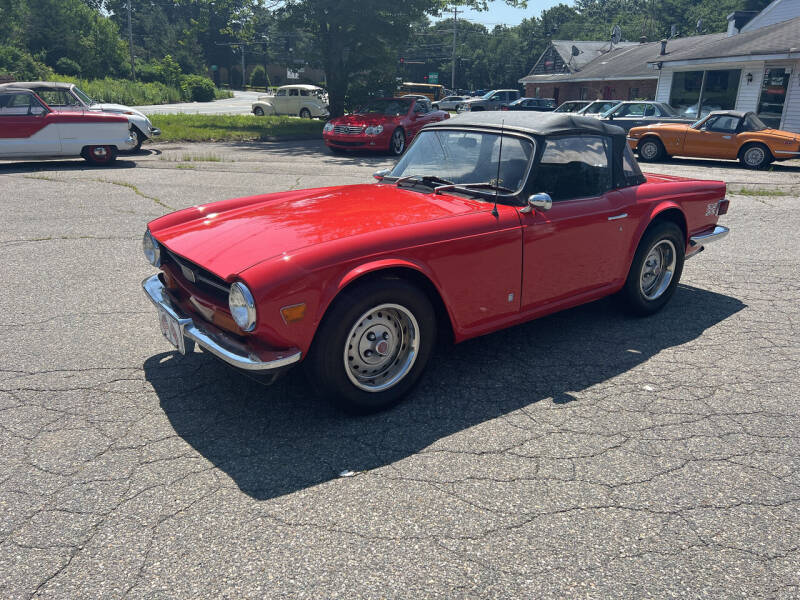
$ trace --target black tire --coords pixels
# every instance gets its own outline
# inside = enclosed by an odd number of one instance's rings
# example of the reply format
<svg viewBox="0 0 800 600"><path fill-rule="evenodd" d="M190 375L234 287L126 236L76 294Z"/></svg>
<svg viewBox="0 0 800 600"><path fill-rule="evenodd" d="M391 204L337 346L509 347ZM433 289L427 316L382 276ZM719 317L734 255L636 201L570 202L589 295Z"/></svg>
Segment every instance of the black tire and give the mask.
<svg viewBox="0 0 800 600"><path fill-rule="evenodd" d="M404 130L398 126L394 131L390 140L389 147L389 153L394 156L398 156L402 155L406 148L406 138Z"/></svg>
<svg viewBox="0 0 800 600"><path fill-rule="evenodd" d="M140 151L142 145L147 138L136 126L132 126L130 130L131 137L135 140L136 144L129 152L134 153Z"/></svg>
<svg viewBox="0 0 800 600"><path fill-rule="evenodd" d="M260 107L255 107L253 111L254 115L260 117L265 115L264 110Z"/></svg>
<svg viewBox="0 0 800 600"><path fill-rule="evenodd" d="M341 293L326 314L318 331L306 362L306 368L319 391L347 412L359 414L367 414L387 409L401 400L417 383L425 368L435 343L436 335L436 320L434 310L426 294L412 284L400 279L379 279L355 285ZM363 377L376 373L374 377Z"/></svg>
<svg viewBox="0 0 800 600"><path fill-rule="evenodd" d="M739 159L742 165L746 168L756 170L760 170L765 168L774 160L768 147L760 143L750 143L743 146L740 150L739 155Z"/></svg>
<svg viewBox="0 0 800 600"><path fill-rule="evenodd" d="M83 148L81 155L86 161L95 166L107 166L113 164L116 160L118 152L116 146L110 146L105 145L101 146L87 146ZM103 153L100 156L101 148Z"/></svg>
<svg viewBox="0 0 800 600"><path fill-rule="evenodd" d="M311 119L312 117L310 110L306 108L304 108L300 111L299 116L302 118L307 119Z"/></svg>
<svg viewBox="0 0 800 600"><path fill-rule="evenodd" d="M440 110L439 105L435 103L432 104L432 109L435 110Z"/></svg>
<svg viewBox="0 0 800 600"><path fill-rule="evenodd" d="M646 137L638 143L637 148L639 159L644 162L654 162L662 160L666 157L666 152L662 142L658 138L652 137Z"/></svg>
<svg viewBox="0 0 800 600"><path fill-rule="evenodd" d="M651 315L660 310L669 300L677 288L682 272L686 241L679 226L669 221L660 221L650 226L643 236L637 249L624 287L621 292L621 297L628 311L639 316Z"/></svg>

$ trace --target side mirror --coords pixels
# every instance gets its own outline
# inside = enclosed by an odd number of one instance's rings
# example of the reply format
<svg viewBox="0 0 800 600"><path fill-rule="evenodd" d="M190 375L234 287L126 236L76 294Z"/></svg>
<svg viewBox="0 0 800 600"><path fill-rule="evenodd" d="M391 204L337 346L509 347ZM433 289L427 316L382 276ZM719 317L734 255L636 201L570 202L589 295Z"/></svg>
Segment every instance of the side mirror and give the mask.
<svg viewBox="0 0 800 600"><path fill-rule="evenodd" d="M609 114L608 117L609 120L614 120L614 114L612 113L613 114Z"/></svg>
<svg viewBox="0 0 800 600"><path fill-rule="evenodd" d="M384 169L382 170L376 171L373 175L374 178L379 181L382 181L385 177L392 170L388 169Z"/></svg>
<svg viewBox="0 0 800 600"><path fill-rule="evenodd" d="M525 207L520 211L524 213L529 213L533 211L533 209L538 209L542 211L548 211L552 206L552 200L549 194L542 192L531 195L528 199L528 206Z"/></svg>

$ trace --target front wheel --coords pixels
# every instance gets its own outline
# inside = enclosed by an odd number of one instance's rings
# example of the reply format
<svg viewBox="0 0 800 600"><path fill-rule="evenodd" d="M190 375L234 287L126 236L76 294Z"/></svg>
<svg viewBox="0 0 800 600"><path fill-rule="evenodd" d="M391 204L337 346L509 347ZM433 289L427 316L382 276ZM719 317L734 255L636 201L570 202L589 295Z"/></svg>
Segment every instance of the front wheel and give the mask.
<svg viewBox="0 0 800 600"><path fill-rule="evenodd" d="M264 110L260 107L256 107L253 111L255 115L260 117L265 115Z"/></svg>
<svg viewBox="0 0 800 600"><path fill-rule="evenodd" d="M404 131L398 127L393 133L390 141L389 150L392 155L396 156L400 156L404 152L405 148L406 139Z"/></svg>
<svg viewBox="0 0 800 600"><path fill-rule="evenodd" d="M400 401L414 386L424 371L436 339L436 324L434 311L428 298L420 289L401 279L381 279L356 286L343 292L336 300L322 322L307 361L313 379L320 390L347 411L364 414L383 410Z"/></svg>
<svg viewBox="0 0 800 600"><path fill-rule="evenodd" d="M666 153L663 145L660 140L650 137L652 138L646 138L639 143L637 148L640 160L647 162L659 161L659 160L663 159Z"/></svg>
<svg viewBox="0 0 800 600"><path fill-rule="evenodd" d="M117 147L104 145L102 146L88 146L83 149L81 156L88 162L93 165L106 166L115 162L117 155Z"/></svg>
<svg viewBox="0 0 800 600"><path fill-rule="evenodd" d="M136 126L130 128L130 134L136 145L128 152L137 152L141 149L143 142L147 139L144 135Z"/></svg>
<svg viewBox="0 0 800 600"><path fill-rule="evenodd" d="M642 316L653 314L662 308L674 293L679 281L684 263L685 241L682 231L675 223L663 221L652 226L647 230L638 247L625 284L620 294L630 312Z"/></svg>

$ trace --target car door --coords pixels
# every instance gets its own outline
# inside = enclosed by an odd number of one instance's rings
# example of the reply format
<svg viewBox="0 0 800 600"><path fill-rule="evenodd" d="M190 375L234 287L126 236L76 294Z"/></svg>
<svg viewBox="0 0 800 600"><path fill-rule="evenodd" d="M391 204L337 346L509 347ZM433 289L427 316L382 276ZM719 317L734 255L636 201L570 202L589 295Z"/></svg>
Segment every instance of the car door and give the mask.
<svg viewBox="0 0 800 600"><path fill-rule="evenodd" d="M638 218L634 194L612 190L611 142L608 137L597 135L570 135L547 138L542 156L532 175L533 193L544 192L549 194L553 201L552 207L545 211L536 210L521 214L524 235L523 249L522 311L533 311L602 289L617 281L627 268L625 262Z"/></svg>
<svg viewBox="0 0 800 600"><path fill-rule="evenodd" d="M30 92L8 92L0 94L0 156L49 156L59 154L61 146L58 124L54 122L51 112Z"/></svg>
<svg viewBox="0 0 800 600"><path fill-rule="evenodd" d="M699 129L689 129L684 146L684 154L691 156L715 158L724 158L733 159L737 158L738 144L736 136L740 121L735 115L713 115L704 122Z"/></svg>
<svg viewBox="0 0 800 600"><path fill-rule="evenodd" d="M278 90L275 96L272 100L272 104L276 114L288 114L288 89L283 88Z"/></svg>

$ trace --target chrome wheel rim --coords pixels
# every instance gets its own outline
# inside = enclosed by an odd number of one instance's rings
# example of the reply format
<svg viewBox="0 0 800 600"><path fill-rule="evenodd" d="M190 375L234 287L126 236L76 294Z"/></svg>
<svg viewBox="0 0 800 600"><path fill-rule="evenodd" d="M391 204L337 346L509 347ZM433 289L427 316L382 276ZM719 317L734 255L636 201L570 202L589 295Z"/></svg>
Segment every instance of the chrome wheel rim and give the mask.
<svg viewBox="0 0 800 600"><path fill-rule="evenodd" d="M649 160L654 158L657 154L658 150L657 145L653 142L645 142L642 146L640 150L642 157Z"/></svg>
<svg viewBox="0 0 800 600"><path fill-rule="evenodd" d="M137 130L131 129L130 132L131 137L134 143L134 148L139 145L140 138L139 133Z"/></svg>
<svg viewBox="0 0 800 600"><path fill-rule="evenodd" d="M748 149L745 153L745 161L748 165L753 166L757 166L761 164L764 160L765 154L762 148L756 147Z"/></svg>
<svg viewBox="0 0 800 600"><path fill-rule="evenodd" d="M401 381L411 370L418 356L420 337L419 326L413 314L406 308L397 304L382 304L368 310L358 318L349 332L345 341L343 354L345 371L349 379L357 388L367 392L379 392L389 389Z"/></svg>
<svg viewBox="0 0 800 600"><path fill-rule="evenodd" d="M656 243L650 250L643 263L640 278L640 289L643 296L648 300L654 300L662 296L669 287L674 275L676 263L676 250L672 241L664 239Z"/></svg>
<svg viewBox="0 0 800 600"><path fill-rule="evenodd" d="M311 118L311 114L309 110L307 109L303 109L300 113L300 117L303 118Z"/></svg>
<svg viewBox="0 0 800 600"><path fill-rule="evenodd" d="M395 154L401 154L404 148L404 136L401 130L396 130L392 137L392 144L393 150Z"/></svg>

